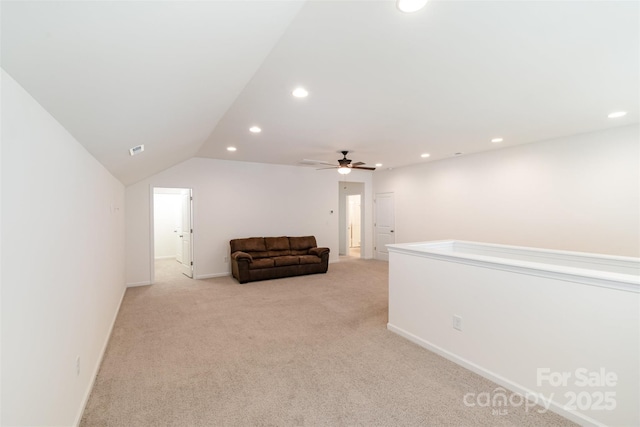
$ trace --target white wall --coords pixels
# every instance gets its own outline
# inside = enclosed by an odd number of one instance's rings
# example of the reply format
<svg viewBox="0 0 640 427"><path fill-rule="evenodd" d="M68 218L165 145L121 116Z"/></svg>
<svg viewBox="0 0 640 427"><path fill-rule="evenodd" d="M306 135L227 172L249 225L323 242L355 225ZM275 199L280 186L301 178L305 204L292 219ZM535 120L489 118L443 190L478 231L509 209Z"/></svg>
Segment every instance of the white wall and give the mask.
<svg viewBox="0 0 640 427"><path fill-rule="evenodd" d="M176 258L178 241L178 233L176 232L182 225L182 197L178 190L172 189L154 189L154 259Z"/></svg>
<svg viewBox="0 0 640 427"><path fill-rule="evenodd" d="M2 269L2 238L1 240L2 232L2 183L3 183L1 170L2 160L2 142L4 135L0 134L0 426L2 423L3 418L2 403L2 388L3 380L2 369L3 365L2 360L2 341L3 343L2 334L3 329L2 314L2 291L3 285L2 278L3 274ZM0 119L2 116L2 105L5 102L0 102ZM4 127L0 122L0 130ZM2 84L0 80L0 92Z"/></svg>
<svg viewBox="0 0 640 427"><path fill-rule="evenodd" d="M331 170L319 171L311 168L197 158L193 158L126 188L126 224L127 284L132 285L148 284L151 280L150 231L150 192L152 187L193 188L194 268L194 277L203 278L229 274L231 266L223 259L229 256L229 240L241 237L295 235L315 235L319 246L329 247L331 251L331 261L338 261L338 182L342 176ZM366 200L371 201L371 172L353 171L349 180L365 182ZM371 206L369 202L365 216L365 227L371 228ZM369 243L368 256L373 254ZM368 243L372 241L372 236L367 236Z"/></svg>
<svg viewBox="0 0 640 427"><path fill-rule="evenodd" d="M71 426L79 421L124 291L124 187L100 164L52 117L3 70L2 77L2 251L2 426ZM80 356L81 372L76 376L76 356Z"/></svg>
<svg viewBox="0 0 640 427"><path fill-rule="evenodd" d="M394 192L396 207L396 243L446 239L455 239L640 257L640 154L638 125L598 132L517 146L387 171L375 172L374 181L375 192Z"/></svg>

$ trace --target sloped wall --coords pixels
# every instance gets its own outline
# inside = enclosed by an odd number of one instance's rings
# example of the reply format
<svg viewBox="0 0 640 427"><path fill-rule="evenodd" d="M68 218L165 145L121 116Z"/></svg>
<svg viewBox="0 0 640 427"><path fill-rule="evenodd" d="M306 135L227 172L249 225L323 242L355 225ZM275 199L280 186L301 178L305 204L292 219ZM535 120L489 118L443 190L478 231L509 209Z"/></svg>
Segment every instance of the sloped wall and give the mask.
<svg viewBox="0 0 640 427"><path fill-rule="evenodd" d="M2 75L2 350L2 426L71 426L79 422L124 292L124 186L96 160L49 114L3 70ZM80 360L79 375L76 360Z"/></svg>

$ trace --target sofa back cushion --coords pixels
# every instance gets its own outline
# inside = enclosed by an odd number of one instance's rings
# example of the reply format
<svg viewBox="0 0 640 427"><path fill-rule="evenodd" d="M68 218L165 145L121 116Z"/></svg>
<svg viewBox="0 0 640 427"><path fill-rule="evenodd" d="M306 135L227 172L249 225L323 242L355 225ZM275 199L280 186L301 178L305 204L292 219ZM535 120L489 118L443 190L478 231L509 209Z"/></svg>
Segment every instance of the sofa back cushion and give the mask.
<svg viewBox="0 0 640 427"><path fill-rule="evenodd" d="M268 252L269 257L287 256L290 255L290 250L289 241L288 237L285 236L281 237L265 237L265 245Z"/></svg>
<svg viewBox="0 0 640 427"><path fill-rule="evenodd" d="M271 251L277 251L290 250L289 239L285 236L280 237L265 237L265 244L266 250Z"/></svg>
<svg viewBox="0 0 640 427"><path fill-rule="evenodd" d="M307 253L310 248L317 246L316 240L314 236L302 236L300 237L289 237L289 241L290 247L293 254L294 251L299 254L302 252Z"/></svg>
<svg viewBox="0 0 640 427"><path fill-rule="evenodd" d="M317 246L315 236L290 237L282 236L280 237L254 237L250 238L234 239L230 241L231 253L238 251L246 252L255 259L271 257L294 255L307 255L309 249Z"/></svg>
<svg viewBox="0 0 640 427"><path fill-rule="evenodd" d="M230 241L231 251L232 253L238 251L249 252L253 252L266 251L265 240L263 237L253 237L251 238L234 239Z"/></svg>
<svg viewBox="0 0 640 427"><path fill-rule="evenodd" d="M237 251L245 252L256 258L260 258L267 257L268 253L265 244L265 239L261 237L251 237L253 238L234 239L230 241L231 254Z"/></svg>

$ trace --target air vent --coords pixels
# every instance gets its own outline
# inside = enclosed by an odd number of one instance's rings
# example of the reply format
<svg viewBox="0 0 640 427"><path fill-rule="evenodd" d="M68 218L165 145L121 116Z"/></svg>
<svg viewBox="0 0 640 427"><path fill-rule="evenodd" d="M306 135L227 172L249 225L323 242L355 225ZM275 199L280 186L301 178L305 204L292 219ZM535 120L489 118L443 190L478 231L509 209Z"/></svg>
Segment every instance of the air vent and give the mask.
<svg viewBox="0 0 640 427"><path fill-rule="evenodd" d="M144 151L144 145L139 145L129 149L129 151L131 156L133 156L139 154Z"/></svg>

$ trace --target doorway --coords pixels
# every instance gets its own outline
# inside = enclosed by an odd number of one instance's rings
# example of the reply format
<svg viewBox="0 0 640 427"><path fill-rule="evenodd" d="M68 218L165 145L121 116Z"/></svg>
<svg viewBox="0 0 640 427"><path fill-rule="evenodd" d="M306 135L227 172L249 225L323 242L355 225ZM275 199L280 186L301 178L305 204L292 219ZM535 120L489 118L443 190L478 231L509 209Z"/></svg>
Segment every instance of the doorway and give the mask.
<svg viewBox="0 0 640 427"><path fill-rule="evenodd" d="M348 195L346 204L347 210L347 252L348 256L356 257L360 257L361 251L361 197L360 193L355 195Z"/></svg>
<svg viewBox="0 0 640 427"><path fill-rule="evenodd" d="M188 188L153 188L153 198L152 202L153 210L153 281L161 281L184 276L193 278L193 247L192 240L193 236L192 217L192 190Z"/></svg>
<svg viewBox="0 0 640 427"><path fill-rule="evenodd" d="M338 183L339 187L339 256L343 257L358 258L363 257L364 237L362 230L362 225L364 222L364 211L363 207L364 199L364 183L360 182L346 182L342 181Z"/></svg>

